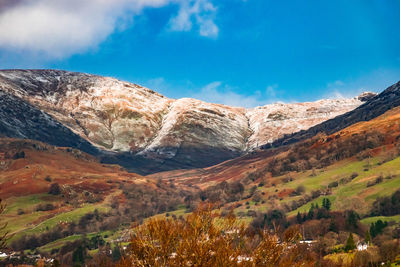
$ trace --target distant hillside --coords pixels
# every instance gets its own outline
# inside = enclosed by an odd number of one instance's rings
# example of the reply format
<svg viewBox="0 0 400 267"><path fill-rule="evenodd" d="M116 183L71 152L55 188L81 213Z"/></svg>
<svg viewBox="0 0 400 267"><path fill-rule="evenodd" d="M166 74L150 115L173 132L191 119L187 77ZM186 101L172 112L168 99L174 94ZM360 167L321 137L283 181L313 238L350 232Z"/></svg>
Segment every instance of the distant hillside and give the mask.
<svg viewBox="0 0 400 267"><path fill-rule="evenodd" d="M384 91L357 108L342 115L340 115L334 118L312 127L307 130L303 130L284 137L275 141L270 144L266 144L260 147L265 149L290 144L313 137L314 136L319 133L331 134L339 131L351 125L361 121L367 121L377 117L389 110L400 105L400 82L397 83L389 87Z"/></svg>

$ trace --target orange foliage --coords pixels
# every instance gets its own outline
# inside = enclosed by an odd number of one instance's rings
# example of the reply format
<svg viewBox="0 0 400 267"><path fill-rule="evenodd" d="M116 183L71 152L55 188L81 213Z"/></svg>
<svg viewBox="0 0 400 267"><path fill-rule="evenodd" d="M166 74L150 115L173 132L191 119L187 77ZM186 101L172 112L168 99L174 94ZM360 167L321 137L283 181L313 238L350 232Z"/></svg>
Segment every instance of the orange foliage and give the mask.
<svg viewBox="0 0 400 267"><path fill-rule="evenodd" d="M6 248L6 242L10 237L7 232L0 234L0 248L1 250L5 248ZM3 213L5 209L5 205L2 204L2 200L0 198L0 214L2 214ZM5 225L0 226L0 232L2 232L7 226L7 224L3 224Z"/></svg>
<svg viewBox="0 0 400 267"><path fill-rule="evenodd" d="M238 223L233 213L223 217L212 211L210 205L201 207L184 219L175 220L159 219L153 219L142 225L135 228L131 240L128 253L117 266L123 267L132 266L283 266L309 266L314 262L305 258L306 250L302 250L297 242L300 236L297 229L291 227L282 237L264 230L254 234L247 231L242 223Z"/></svg>

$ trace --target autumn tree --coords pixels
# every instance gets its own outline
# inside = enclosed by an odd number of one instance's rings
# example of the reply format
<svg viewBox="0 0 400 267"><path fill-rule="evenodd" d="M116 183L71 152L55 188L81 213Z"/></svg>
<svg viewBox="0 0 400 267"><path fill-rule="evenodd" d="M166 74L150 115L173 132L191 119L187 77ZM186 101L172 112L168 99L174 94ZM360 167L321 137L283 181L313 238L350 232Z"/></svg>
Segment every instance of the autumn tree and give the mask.
<svg viewBox="0 0 400 267"><path fill-rule="evenodd" d="M10 232L4 231L7 226L7 223L6 223L0 226L0 249L2 250L6 248L6 241L10 238L9 233ZM3 203L2 205L2 201L0 198L0 216L4 211L6 206Z"/></svg>
<svg viewBox="0 0 400 267"><path fill-rule="evenodd" d="M268 230L247 231L243 224L238 222L232 212L223 217L212 210L210 205L201 207L193 213L188 215L185 219L152 219L142 225L135 228L131 239L129 250L119 263L120 267L131 266L283 266L299 266L305 262L310 264L312 260L303 257L307 254L297 247L300 236L297 228L291 228L287 230L280 236Z"/></svg>

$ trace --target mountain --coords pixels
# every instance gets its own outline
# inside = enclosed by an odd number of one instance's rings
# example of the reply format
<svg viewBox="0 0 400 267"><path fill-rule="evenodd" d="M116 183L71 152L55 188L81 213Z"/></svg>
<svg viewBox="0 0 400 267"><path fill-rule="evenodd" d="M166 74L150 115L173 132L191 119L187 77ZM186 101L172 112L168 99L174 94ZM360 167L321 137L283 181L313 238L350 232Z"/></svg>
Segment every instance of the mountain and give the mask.
<svg viewBox="0 0 400 267"><path fill-rule="evenodd" d="M284 145L295 143L301 140L305 140L314 136L319 133L331 134L339 131L349 126L358 122L371 120L383 114L387 111L395 107L400 106L400 81L388 88L378 95L363 95L359 97L367 97L368 101L357 108L344 114L328 120L310 128L307 130L300 131L276 140L271 143L263 145L262 148L278 147Z"/></svg>
<svg viewBox="0 0 400 267"><path fill-rule="evenodd" d="M109 78L86 74L54 70L2 70L0 74L0 92L9 99L8 104L0 107L2 125L1 132L2 136L34 139L60 146L68 146L80 148L88 153L97 154L99 149L103 163L118 163L129 169L143 174L172 169L206 167L242 155L263 144L270 143L288 134L307 129L324 121L352 110L361 105L368 97L362 96L351 99L331 99L305 103L283 104L274 104L248 109L208 103L190 98L170 99L142 86ZM30 115L23 119L17 117L31 112L47 119L35 119ZM66 134L52 134L50 124ZM14 121L13 125L3 124L8 121Z"/></svg>
<svg viewBox="0 0 400 267"><path fill-rule="evenodd" d="M8 136L22 138L33 139L56 145L74 147L91 154L97 154L98 152L97 148L93 147L89 142L73 132L62 124L49 115L21 99L4 91L0 91L0 136Z"/></svg>

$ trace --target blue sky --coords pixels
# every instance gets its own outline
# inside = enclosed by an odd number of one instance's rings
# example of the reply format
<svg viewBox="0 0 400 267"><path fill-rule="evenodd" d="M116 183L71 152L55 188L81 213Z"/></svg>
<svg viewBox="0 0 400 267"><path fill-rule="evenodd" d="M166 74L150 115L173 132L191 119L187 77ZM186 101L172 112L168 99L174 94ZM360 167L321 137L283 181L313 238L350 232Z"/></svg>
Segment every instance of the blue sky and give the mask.
<svg viewBox="0 0 400 267"><path fill-rule="evenodd" d="M400 0L338 0L334 1L312 0L307 1L231 0L115 0L111 6L100 0L88 0L86 4L76 0L61 0L55 5L50 0L16 1L11 5L0 1L0 68L52 68L91 73L114 77L143 85L172 98L193 97L212 102L248 107L275 102L311 101L322 98L354 96L363 91L380 91L400 80Z"/></svg>

